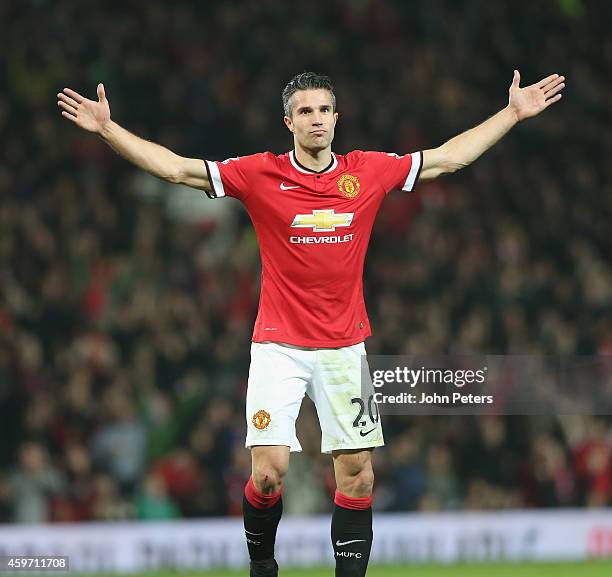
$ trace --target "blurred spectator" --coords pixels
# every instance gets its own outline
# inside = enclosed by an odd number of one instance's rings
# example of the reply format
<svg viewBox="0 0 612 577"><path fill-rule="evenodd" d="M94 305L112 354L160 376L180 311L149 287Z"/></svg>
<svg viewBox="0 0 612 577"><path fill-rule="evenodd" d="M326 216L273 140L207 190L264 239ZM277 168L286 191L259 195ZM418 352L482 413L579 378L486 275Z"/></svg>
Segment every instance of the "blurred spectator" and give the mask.
<svg viewBox="0 0 612 577"><path fill-rule="evenodd" d="M477 423L477 428L470 441L466 444L464 454L462 458L462 464L474 477L501 488L508 488L516 484L516 458L513 448L509 442L506 422L499 416L487 416L479 419Z"/></svg>
<svg viewBox="0 0 612 577"><path fill-rule="evenodd" d="M390 510L406 511L416 509L419 502L426 490L426 472L421 457L422 448L420 436L413 431L407 431L397 436L393 444L390 448L391 474L395 495L389 506Z"/></svg>
<svg viewBox="0 0 612 577"><path fill-rule="evenodd" d="M64 481L61 474L49 463L49 459L46 449L39 443L29 441L24 443L19 447L18 462L17 467L8 479L8 488L13 506L13 521L20 523L42 523L50 520L50 510L49 503L52 496L59 493L64 487Z"/></svg>
<svg viewBox="0 0 612 577"><path fill-rule="evenodd" d="M574 464L577 476L578 490L584 502L589 506L596 507L609 506L612 502L612 456L609 426L603 418L594 418L586 423L584 437L574 446L573 451Z"/></svg>
<svg viewBox="0 0 612 577"><path fill-rule="evenodd" d="M202 484L202 473L193 455L189 450L177 448L171 454L161 459L153 465L153 471L157 477L162 481L170 497L174 499L183 514L188 514L190 504L195 499L200 491L205 490Z"/></svg>
<svg viewBox="0 0 612 577"><path fill-rule="evenodd" d="M151 473L145 478L142 489L136 498L136 515L138 519L149 520L172 519L180 516L180 512L178 508L172 500L167 494L164 480L157 474Z"/></svg>
<svg viewBox="0 0 612 577"><path fill-rule="evenodd" d="M77 443L66 445L64 456L64 469L66 473L66 486L64 491L52 500L52 520L71 522L92 519L94 495L94 478L92 469L90 453L84 445Z"/></svg>
<svg viewBox="0 0 612 577"><path fill-rule="evenodd" d="M105 399L106 421L92 437L92 452L94 461L100 469L112 474L119 484L121 491L125 494L130 494L139 480L145 466L146 444L146 435L144 427L135 414L132 400L122 391L110 390Z"/></svg>
<svg viewBox="0 0 612 577"><path fill-rule="evenodd" d="M290 515L303 515L330 511L332 501L326 491L324 485L325 473L315 457L304 453L292 455L289 471L284 482L283 501L283 511Z"/></svg>
<svg viewBox="0 0 612 577"><path fill-rule="evenodd" d="M93 478L92 491L91 520L104 521L116 521L130 518L134 516L134 510L132 502L120 496L117 484L113 478L108 475L102 474L98 474Z"/></svg>
<svg viewBox="0 0 612 577"><path fill-rule="evenodd" d="M450 449L442 443L431 446L428 452L426 460L427 467L426 474L426 493L423 497L420 504L420 509L435 510L445 510L458 508L460 503L459 496L459 485L456 473L454 471Z"/></svg>
<svg viewBox="0 0 612 577"><path fill-rule="evenodd" d="M566 454L560 442L549 434L539 434L533 441L530 459L526 465L525 477L522 483L525 489L524 502L530 506L543 507L570 506L574 504L575 494L575 478Z"/></svg>

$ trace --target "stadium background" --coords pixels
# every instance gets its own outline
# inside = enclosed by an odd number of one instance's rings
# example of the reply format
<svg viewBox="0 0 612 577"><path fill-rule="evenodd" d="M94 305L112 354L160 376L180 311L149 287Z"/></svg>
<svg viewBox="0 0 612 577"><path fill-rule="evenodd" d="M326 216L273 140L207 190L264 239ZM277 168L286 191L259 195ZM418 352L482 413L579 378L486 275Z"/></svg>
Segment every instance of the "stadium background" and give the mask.
<svg viewBox="0 0 612 577"><path fill-rule="evenodd" d="M340 118L333 150L374 149L402 153L436 146L505 106L513 68L520 69L524 85L556 71L569 79L562 101L539 117L521 125L476 164L459 173L418 187L417 195L391 194L378 218L366 263L366 299L375 334L367 343L370 353L477 352L497 353L604 354L612 353L612 238L608 231L612 215L610 110L612 57L612 4L604 0L465 1L191 2L74 2L41 0L0 4L0 132L3 136L0 180L0 523L192 518L238 515L251 460L243 447L243 412L251 331L258 299L259 250L247 216L235 200L210 201L198 192L162 183L136 170L93 137L60 118L54 95L66 85L93 98L97 81L104 81L113 119L142 137L156 141L186 156L218 159L264 150L287 151L291 141L283 125L280 92L292 75L308 68L329 74L335 82ZM389 417L385 423L388 446L375 453L377 511L426 511L572 507L606 508L612 499L611 420L606 417ZM305 403L299 432L305 452L293 459L284 497L288 515L330 512L334 485L330 458L319 456L319 435L311 404Z"/></svg>

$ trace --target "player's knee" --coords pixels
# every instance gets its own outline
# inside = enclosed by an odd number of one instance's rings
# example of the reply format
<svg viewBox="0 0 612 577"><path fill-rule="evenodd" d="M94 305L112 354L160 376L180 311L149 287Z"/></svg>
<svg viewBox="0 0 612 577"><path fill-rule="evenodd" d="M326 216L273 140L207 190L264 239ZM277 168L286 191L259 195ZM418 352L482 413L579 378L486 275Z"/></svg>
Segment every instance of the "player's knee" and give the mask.
<svg viewBox="0 0 612 577"><path fill-rule="evenodd" d="M354 470L349 474L344 475L339 479L338 488L341 492L349 496L357 498L369 497L372 493L374 482L374 474L371 467L365 467L358 470Z"/></svg>
<svg viewBox="0 0 612 577"><path fill-rule="evenodd" d="M255 467L252 472L253 482L258 490L265 494L272 494L278 492L280 489L286 474L286 469L269 464L263 464Z"/></svg>
<svg viewBox="0 0 612 577"><path fill-rule="evenodd" d="M372 493L374 482L374 474L371 468L364 469L356 475L354 477L352 481L353 487L353 492L357 495L361 497L369 497Z"/></svg>

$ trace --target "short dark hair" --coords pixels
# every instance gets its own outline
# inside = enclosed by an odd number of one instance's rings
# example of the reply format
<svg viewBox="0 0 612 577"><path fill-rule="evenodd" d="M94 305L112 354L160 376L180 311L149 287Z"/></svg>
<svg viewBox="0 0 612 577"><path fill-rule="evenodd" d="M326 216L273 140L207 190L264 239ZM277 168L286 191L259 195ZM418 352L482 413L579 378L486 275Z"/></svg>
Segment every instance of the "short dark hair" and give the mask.
<svg viewBox="0 0 612 577"><path fill-rule="evenodd" d="M282 93L282 100L284 112L286 116L291 117L291 107L290 100L292 95L299 90L324 89L330 92L332 99L333 110L335 113L336 107L336 98L334 92L334 88L330 78L328 76L322 75L312 72L304 72L297 75L287 84Z"/></svg>

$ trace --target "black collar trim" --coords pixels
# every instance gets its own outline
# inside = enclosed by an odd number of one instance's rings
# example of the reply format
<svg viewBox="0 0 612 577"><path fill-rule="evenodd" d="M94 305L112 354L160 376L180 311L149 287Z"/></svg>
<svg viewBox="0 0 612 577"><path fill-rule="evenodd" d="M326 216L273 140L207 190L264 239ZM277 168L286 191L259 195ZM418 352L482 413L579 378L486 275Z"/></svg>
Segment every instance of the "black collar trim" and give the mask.
<svg viewBox="0 0 612 577"><path fill-rule="evenodd" d="M330 172L335 169L338 163L336 156L332 151L332 158L329 164L323 169L319 171L316 171L304 166L298 160L293 149L289 154L291 161L295 168L302 172L313 174L321 174L325 173Z"/></svg>

